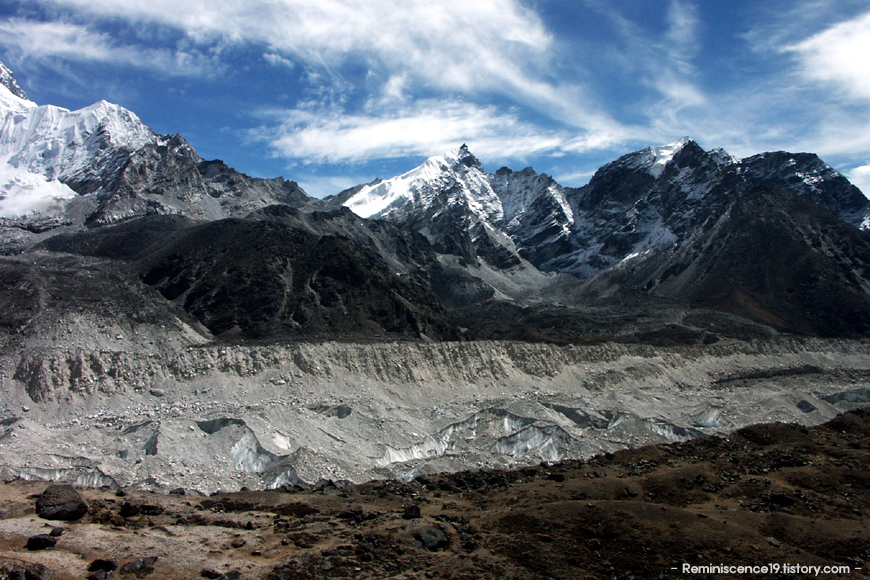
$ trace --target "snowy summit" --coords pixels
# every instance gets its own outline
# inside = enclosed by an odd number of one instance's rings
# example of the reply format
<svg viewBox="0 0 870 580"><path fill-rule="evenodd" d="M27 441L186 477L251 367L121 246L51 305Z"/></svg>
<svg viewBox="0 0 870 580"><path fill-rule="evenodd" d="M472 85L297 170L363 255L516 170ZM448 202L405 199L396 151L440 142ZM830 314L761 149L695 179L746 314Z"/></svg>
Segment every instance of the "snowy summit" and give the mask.
<svg viewBox="0 0 870 580"><path fill-rule="evenodd" d="M441 193L447 192L449 196L448 205L464 203L474 215L490 221L501 220L503 213L501 202L493 190L479 162L470 152L467 146L463 145L442 155L431 157L419 166L397 177L367 185L343 204L362 218L387 218L392 214L419 210L430 207Z"/></svg>
<svg viewBox="0 0 870 580"><path fill-rule="evenodd" d="M0 63L0 156L0 217L11 219L30 216L58 208L78 194L65 183L83 180L104 166L112 163L119 150L133 151L149 143L156 143L158 138L134 113L120 106L103 101L76 111L50 105L39 105L26 99L26 94L18 88L9 69Z"/></svg>

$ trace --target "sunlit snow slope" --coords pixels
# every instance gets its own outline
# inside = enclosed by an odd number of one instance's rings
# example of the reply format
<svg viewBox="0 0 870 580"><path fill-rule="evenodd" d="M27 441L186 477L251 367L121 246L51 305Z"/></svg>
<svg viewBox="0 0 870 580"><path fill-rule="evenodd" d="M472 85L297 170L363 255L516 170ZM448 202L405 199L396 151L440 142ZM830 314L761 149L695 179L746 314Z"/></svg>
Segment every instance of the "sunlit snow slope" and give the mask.
<svg viewBox="0 0 870 580"><path fill-rule="evenodd" d="M4 85L0 85L0 198L0 217L13 218L22 217L53 208L76 196L76 192L66 184L86 183L109 168L125 162L129 153L151 143L158 143L158 138L136 115L120 106L103 101L76 111L50 105L41 106L15 95ZM103 186L99 184L80 193L101 193Z"/></svg>

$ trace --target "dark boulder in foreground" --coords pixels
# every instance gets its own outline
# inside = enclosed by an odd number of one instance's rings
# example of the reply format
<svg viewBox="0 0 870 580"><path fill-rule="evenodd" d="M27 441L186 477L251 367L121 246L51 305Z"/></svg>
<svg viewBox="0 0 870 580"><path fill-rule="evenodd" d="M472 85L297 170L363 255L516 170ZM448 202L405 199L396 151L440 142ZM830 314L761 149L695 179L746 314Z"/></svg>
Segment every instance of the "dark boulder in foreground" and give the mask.
<svg viewBox="0 0 870 580"><path fill-rule="evenodd" d="M26 549L33 551L43 550L49 548L53 548L57 542L57 538L47 534L39 534L30 537L27 542Z"/></svg>
<svg viewBox="0 0 870 580"><path fill-rule="evenodd" d="M36 511L38 516L45 519L70 521L81 519L88 511L88 505L72 485L65 484L56 484L48 487L36 501Z"/></svg>
<svg viewBox="0 0 870 580"><path fill-rule="evenodd" d="M432 526L425 526L416 531L415 539L419 541L423 547L430 551L436 551L449 545L448 539L444 532L440 529Z"/></svg>

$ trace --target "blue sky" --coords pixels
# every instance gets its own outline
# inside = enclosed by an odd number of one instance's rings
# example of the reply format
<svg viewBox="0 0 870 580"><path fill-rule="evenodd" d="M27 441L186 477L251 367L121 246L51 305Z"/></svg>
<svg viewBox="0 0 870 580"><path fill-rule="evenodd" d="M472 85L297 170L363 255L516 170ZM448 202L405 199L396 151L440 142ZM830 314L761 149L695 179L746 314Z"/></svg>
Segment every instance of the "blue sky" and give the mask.
<svg viewBox="0 0 870 580"><path fill-rule="evenodd" d="M286 176L317 196L404 172L429 157L466 143L490 172L506 165L517 170L529 165L569 186L583 185L600 165L633 150L690 136L706 148L723 147L738 158L769 150L814 151L870 193L870 2L851 0L472 0L4 0L0 5L0 56L35 102L76 109L104 98L133 110L158 133L181 133L205 159L220 158L242 172L261 177Z"/></svg>

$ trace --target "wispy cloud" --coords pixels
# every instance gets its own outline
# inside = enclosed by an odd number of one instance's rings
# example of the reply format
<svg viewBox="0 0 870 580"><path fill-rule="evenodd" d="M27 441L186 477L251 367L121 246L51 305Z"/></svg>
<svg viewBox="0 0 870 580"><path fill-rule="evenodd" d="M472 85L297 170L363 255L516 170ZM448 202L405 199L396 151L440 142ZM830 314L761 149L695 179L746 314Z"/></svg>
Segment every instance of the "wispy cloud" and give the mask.
<svg viewBox="0 0 870 580"><path fill-rule="evenodd" d="M580 146L569 133L545 131L533 125L521 121L514 113L501 111L491 106L484 107L463 101L423 100L410 105L372 115L345 113L334 110L327 113L317 108L307 109L273 110L267 113L271 123L253 132L252 138L267 143L275 155L303 163L359 163L373 158L388 159L428 156L453 148L466 141L477 155L485 159L512 158Z"/></svg>
<svg viewBox="0 0 870 580"><path fill-rule="evenodd" d="M263 54L263 58L270 64L274 66L285 67L289 69L295 68L295 63L289 59L275 53L268 52Z"/></svg>
<svg viewBox="0 0 870 580"><path fill-rule="evenodd" d="M852 97L870 103L870 24L870 11L858 17L836 25L795 44L787 46L783 49L792 53L798 58L801 73L809 80L823 83Z"/></svg>
<svg viewBox="0 0 870 580"><path fill-rule="evenodd" d="M218 67L212 58L197 52L149 48L118 43L109 35L79 24L60 22L46 22L15 18L0 20L0 44L24 59L47 59L56 58L69 61L107 63L157 71L174 76L203 75L214 73Z"/></svg>
<svg viewBox="0 0 870 580"><path fill-rule="evenodd" d="M217 41L260 44L268 47L270 54L292 59L314 67L343 65L350 61L364 64L375 72L398 69L411 73L427 84L451 90L488 90L500 84L503 90L518 90L536 94L535 82L524 68L531 64L544 64L551 39L535 12L526 9L516 0L486 0L481 2L412 0L256 0L242 3L232 0L191 0L179 3L173 0L40 0L39 4L59 6L96 19L121 19L125 21L170 27L203 44Z"/></svg>
<svg viewBox="0 0 870 580"><path fill-rule="evenodd" d="M685 71L695 70L690 61L696 56L699 50L698 28L700 23L697 13L697 8L694 4L681 0L671 0L668 11L668 27L665 37L666 42L663 46L665 52L670 58L674 65Z"/></svg>
<svg viewBox="0 0 870 580"><path fill-rule="evenodd" d="M655 86L664 98L657 108L664 114L676 115L682 108L699 106L706 103L706 98L693 79L697 68L693 62L699 51L697 7L691 3L679 0L671 0L668 12L668 28L660 47L663 58L655 63Z"/></svg>
<svg viewBox="0 0 870 580"><path fill-rule="evenodd" d="M262 46L265 59L272 64L295 65L318 77L344 83L346 70L366 70L364 81L355 82L366 103L376 94L433 99L438 93L447 100L458 94L467 99L506 99L570 126L584 134L589 142L608 142L626 129L587 97L582 85L553 77L553 39L537 13L518 0L444 0L437 2L426 0L258 0L242 3L232 0L190 0L180 3L174 0L35 0L39 5L63 8L88 21L121 20L129 24L172 28L202 48L218 42Z"/></svg>

